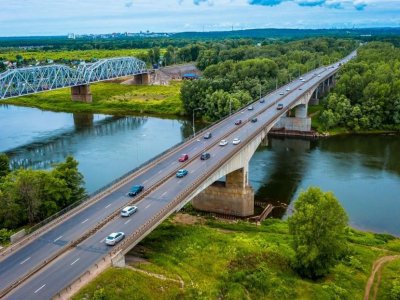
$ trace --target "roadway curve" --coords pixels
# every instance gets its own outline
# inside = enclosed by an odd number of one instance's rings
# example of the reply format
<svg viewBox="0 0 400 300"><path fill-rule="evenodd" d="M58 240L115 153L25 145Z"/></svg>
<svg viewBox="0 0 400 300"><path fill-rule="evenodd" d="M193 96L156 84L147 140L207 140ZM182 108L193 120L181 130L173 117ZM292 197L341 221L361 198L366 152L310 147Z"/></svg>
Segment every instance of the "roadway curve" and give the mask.
<svg viewBox="0 0 400 300"><path fill-rule="evenodd" d="M6 257L0 263L0 290L5 289L47 259L58 253L64 253L48 264L25 282L19 285L7 295L7 299L49 299L72 282L97 261L112 251L112 247L105 245L104 240L109 233L117 231L124 231L127 236L132 234L152 217L162 210L182 193L186 187L196 182L196 180L209 171L220 161L232 155L235 148L244 146L247 137L256 130L264 127L287 112L301 95L337 71L336 68L319 68L303 76L305 82L296 80L264 97L266 103L253 102L254 110L243 109L212 127L213 138L207 140L203 139L192 139L187 142L176 151L168 154L157 164L151 168L145 170L131 180L93 204L84 208L78 213L57 225L37 238ZM126 194L132 184L143 184L148 191L138 198L138 212L129 218L116 217L74 247L68 248L69 243L78 240L89 230L95 227L98 222L132 201ZM175 177L175 172L183 166L190 172L187 176L180 179ZM202 162L198 157L205 149L211 153L211 159ZM178 157L183 153L189 153L190 159L184 164L178 162ZM227 146L221 148L218 144L223 137L230 142ZM234 137L242 140L241 144L234 146L231 142ZM276 110L276 102L284 104L284 110ZM236 119L242 119L243 123L239 126L233 125ZM278 95L281 91L285 91L288 86L291 90L283 96ZM258 122L254 123L248 122L254 116L258 116ZM341 61L345 63L350 56Z"/></svg>

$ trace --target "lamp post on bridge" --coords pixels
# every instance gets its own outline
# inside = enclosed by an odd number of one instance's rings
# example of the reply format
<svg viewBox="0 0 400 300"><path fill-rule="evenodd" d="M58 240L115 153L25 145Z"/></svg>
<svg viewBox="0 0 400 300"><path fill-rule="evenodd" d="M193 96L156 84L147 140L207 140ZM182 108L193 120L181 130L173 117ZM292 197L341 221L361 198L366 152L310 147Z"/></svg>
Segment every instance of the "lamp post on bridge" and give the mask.
<svg viewBox="0 0 400 300"><path fill-rule="evenodd" d="M193 138L195 135L195 125L194 118L196 109L197 110L203 110L203 108L199 107L198 108L194 108L192 111L192 122L193 134Z"/></svg>

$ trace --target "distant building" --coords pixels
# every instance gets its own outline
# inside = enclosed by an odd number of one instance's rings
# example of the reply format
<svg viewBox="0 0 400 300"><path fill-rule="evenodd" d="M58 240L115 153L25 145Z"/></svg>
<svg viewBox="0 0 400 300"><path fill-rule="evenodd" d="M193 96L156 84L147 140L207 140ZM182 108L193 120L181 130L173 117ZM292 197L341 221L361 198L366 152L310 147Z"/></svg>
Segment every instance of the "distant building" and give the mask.
<svg viewBox="0 0 400 300"><path fill-rule="evenodd" d="M182 75L182 79L185 80L195 80L200 79L200 76L196 74L192 73L186 73Z"/></svg>
<svg viewBox="0 0 400 300"><path fill-rule="evenodd" d="M68 33L68 39L76 39L76 35L73 33Z"/></svg>

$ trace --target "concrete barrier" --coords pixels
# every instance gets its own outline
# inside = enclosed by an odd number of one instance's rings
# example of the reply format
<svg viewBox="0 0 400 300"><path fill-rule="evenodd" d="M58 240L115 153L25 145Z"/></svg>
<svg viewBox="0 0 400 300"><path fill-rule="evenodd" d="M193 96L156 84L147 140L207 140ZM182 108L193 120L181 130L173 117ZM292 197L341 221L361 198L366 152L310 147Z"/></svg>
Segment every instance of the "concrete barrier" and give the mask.
<svg viewBox="0 0 400 300"><path fill-rule="evenodd" d="M17 242L23 238L26 235L26 231L27 230L23 229L14 234L10 236L10 242L13 244Z"/></svg>

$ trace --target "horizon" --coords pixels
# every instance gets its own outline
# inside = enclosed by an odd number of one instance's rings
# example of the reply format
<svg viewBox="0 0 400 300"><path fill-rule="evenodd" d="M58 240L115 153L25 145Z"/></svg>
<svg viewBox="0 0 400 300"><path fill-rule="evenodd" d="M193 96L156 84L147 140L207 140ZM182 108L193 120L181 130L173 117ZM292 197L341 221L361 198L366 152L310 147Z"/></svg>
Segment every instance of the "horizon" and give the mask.
<svg viewBox="0 0 400 300"><path fill-rule="evenodd" d="M398 1L390 0L379 1L375 0L165 0L161 4L154 1L136 0L117 0L110 3L106 0L90 0L82 1L74 0L62 1L40 0L31 0L23 3L12 3L3 4L0 13L0 36L5 37L40 36L56 36L74 33L79 35L86 34L101 34L107 32L135 32L146 31L168 33L229 31L233 28L237 30L272 28L287 29L338 29L400 27L400 10Z"/></svg>

